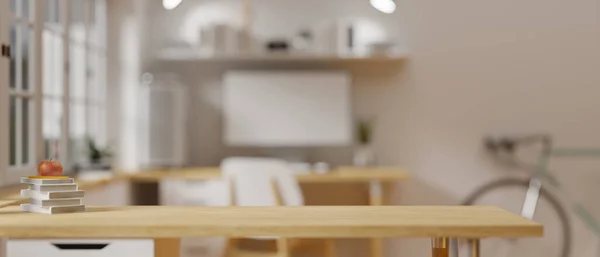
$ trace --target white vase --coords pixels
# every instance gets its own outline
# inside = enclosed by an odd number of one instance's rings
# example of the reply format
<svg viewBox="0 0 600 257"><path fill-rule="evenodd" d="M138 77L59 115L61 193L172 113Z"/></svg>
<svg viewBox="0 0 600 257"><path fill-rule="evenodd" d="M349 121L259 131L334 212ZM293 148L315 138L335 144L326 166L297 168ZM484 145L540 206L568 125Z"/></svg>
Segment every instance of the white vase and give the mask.
<svg viewBox="0 0 600 257"><path fill-rule="evenodd" d="M375 156L374 152L371 147L367 146L358 146L354 151L353 165L356 166L369 166L374 165L375 161Z"/></svg>

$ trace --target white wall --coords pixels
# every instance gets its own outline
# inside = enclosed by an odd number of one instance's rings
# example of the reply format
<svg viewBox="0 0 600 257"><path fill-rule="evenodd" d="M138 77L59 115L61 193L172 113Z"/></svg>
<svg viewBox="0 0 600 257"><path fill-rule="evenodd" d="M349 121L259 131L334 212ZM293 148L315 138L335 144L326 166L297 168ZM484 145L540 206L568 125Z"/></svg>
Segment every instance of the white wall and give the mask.
<svg viewBox="0 0 600 257"><path fill-rule="evenodd" d="M407 37L412 51L406 81L398 85L395 101L404 103L396 121L397 130L403 127L401 139L402 149L395 158L415 174L415 178L398 191L398 200L405 204L456 204L478 185L494 177L516 173L501 168L486 157L481 148L481 137L497 133L528 133L545 132L553 134L559 146L600 146L600 85L600 2L592 0L561 1L557 0L507 1L487 1L461 0L453 1L405 0L400 2L401 15L409 31ZM597 186L599 161L576 160L554 162L553 167L562 170L559 176L580 200L593 207L595 215L600 218L597 201L591 199L598 195ZM589 256L598 241L583 229L580 222L575 221L577 235L573 256ZM423 250L430 243L426 240L405 240L391 247L402 256L428 256Z"/></svg>

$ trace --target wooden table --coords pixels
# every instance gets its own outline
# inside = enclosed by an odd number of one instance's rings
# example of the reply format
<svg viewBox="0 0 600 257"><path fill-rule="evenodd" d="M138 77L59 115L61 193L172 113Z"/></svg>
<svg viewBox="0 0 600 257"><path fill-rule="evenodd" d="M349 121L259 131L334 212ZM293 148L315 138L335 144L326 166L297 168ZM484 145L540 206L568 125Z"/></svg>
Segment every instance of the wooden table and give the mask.
<svg viewBox="0 0 600 257"><path fill-rule="evenodd" d="M520 237L542 237L543 229L541 225L507 211L494 207L468 206L351 206L337 207L315 206L287 207L194 207L160 206L98 207L88 207L86 212L82 213L48 215L20 212L16 206L0 208L0 237L19 238L155 238L155 256L178 257L179 238L186 237L221 236L228 237L271 236L311 238L422 237L434 238L434 251L448 254L447 238L467 238L478 242L478 238L497 237L513 238ZM478 256L477 250L472 256Z"/></svg>

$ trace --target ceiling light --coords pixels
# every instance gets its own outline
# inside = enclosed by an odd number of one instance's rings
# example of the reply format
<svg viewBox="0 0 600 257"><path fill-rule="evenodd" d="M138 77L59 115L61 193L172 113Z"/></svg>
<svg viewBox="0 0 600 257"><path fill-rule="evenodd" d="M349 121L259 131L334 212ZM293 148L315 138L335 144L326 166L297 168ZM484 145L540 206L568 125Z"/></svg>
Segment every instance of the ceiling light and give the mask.
<svg viewBox="0 0 600 257"><path fill-rule="evenodd" d="M396 4L395 4L394 0L370 0L371 5L376 9L384 13L390 14L395 12L396 8Z"/></svg>
<svg viewBox="0 0 600 257"><path fill-rule="evenodd" d="M182 1L183 0L163 0L163 5L166 10L171 10L177 7Z"/></svg>

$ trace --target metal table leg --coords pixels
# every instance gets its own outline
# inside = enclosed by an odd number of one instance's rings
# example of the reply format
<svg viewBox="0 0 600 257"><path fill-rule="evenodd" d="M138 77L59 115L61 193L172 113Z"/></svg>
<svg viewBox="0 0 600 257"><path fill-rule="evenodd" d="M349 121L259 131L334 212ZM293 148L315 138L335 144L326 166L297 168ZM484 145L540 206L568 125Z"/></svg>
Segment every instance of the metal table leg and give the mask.
<svg viewBox="0 0 600 257"><path fill-rule="evenodd" d="M478 239L471 239L470 241L469 239L470 257L480 257L480 240Z"/></svg>
<svg viewBox="0 0 600 257"><path fill-rule="evenodd" d="M383 205L383 187L382 183L378 180L372 180L369 185L369 205L376 206ZM383 243L382 239L378 238L370 238L371 257L384 257Z"/></svg>

